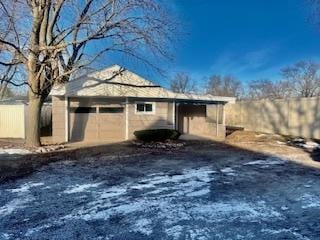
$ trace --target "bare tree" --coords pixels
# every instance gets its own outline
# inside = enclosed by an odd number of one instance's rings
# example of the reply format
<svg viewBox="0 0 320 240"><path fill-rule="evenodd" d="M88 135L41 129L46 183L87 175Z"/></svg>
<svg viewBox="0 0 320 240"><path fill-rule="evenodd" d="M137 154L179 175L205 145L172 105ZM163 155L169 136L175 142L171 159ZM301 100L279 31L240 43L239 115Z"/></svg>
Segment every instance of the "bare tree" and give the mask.
<svg viewBox="0 0 320 240"><path fill-rule="evenodd" d="M182 93L187 93L196 92L196 87L195 83L190 77L187 73L177 73L171 81L170 84L170 88L173 92Z"/></svg>
<svg viewBox="0 0 320 240"><path fill-rule="evenodd" d="M291 86L289 82L284 80L278 81L272 81L269 79L261 79L257 80L254 80L248 83L248 90L246 98L253 99L272 99L287 98L292 97L293 93L292 87Z"/></svg>
<svg viewBox="0 0 320 240"><path fill-rule="evenodd" d="M7 84L0 84L0 100L3 100L11 97L15 95L14 94L10 88L9 88Z"/></svg>
<svg viewBox="0 0 320 240"><path fill-rule="evenodd" d="M289 66L281 70L281 74L291 85L295 92L295 95L301 97L309 97L318 96L320 93L320 77L319 72L320 68L320 64L310 61L300 61L291 66Z"/></svg>
<svg viewBox="0 0 320 240"><path fill-rule="evenodd" d="M206 92L209 94L220 96L236 97L240 97L240 96L242 92L242 87L241 82L234 77L230 75L223 76L219 75L214 75L209 78L209 79L207 83Z"/></svg>
<svg viewBox="0 0 320 240"><path fill-rule="evenodd" d="M67 82L74 72L94 62L101 57L110 52L116 52L137 59L150 66L154 66L150 60L151 56L168 57L168 44L174 30L174 25L163 6L156 0L24 0L0 0L0 13L1 17L0 30L9 33L0 35L0 48L4 53L0 59L0 64L4 66L17 65L22 65L27 73L28 77L26 82L18 83L28 85L29 104L26 139L28 145L36 146L40 145L40 113L43 102L54 84Z"/></svg>
<svg viewBox="0 0 320 240"><path fill-rule="evenodd" d="M17 68L16 66L12 65L13 66L5 67L1 67L0 65L0 100L13 96L13 94L11 90L8 85L10 81L13 81Z"/></svg>

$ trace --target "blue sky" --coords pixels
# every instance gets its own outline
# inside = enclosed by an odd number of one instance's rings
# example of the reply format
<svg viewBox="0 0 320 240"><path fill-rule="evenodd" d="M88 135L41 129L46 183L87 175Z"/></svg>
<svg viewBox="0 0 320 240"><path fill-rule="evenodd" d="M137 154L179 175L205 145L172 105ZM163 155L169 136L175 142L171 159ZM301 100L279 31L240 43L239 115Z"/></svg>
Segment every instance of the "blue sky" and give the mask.
<svg viewBox="0 0 320 240"><path fill-rule="evenodd" d="M176 8L183 19L188 22L188 30L190 34L176 52L176 60L173 71L183 71L190 72L196 79L200 80L214 73L232 74L244 81L260 78L278 78L279 69L286 65L302 59L317 59L320 54L320 33L310 19L311 15L305 0L175 0Z"/></svg>
<svg viewBox="0 0 320 240"><path fill-rule="evenodd" d="M174 49L175 60L163 66L167 72L166 78L144 68L134 67L134 71L165 85L168 83L168 78L181 71L188 73L200 84L212 74L230 74L245 82L253 79L266 78L277 79L281 68L302 59L310 59L317 60L320 55L320 32L310 19L311 15L305 0L172 0L172 8L176 11L179 18L185 25L183 30L185 34Z"/></svg>

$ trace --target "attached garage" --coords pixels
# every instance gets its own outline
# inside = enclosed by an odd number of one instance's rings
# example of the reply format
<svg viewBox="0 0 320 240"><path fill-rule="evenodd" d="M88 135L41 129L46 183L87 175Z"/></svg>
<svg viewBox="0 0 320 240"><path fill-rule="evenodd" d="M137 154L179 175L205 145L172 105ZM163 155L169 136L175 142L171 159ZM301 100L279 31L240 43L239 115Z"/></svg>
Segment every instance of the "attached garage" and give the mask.
<svg viewBox="0 0 320 240"><path fill-rule="evenodd" d="M130 71L126 70L119 66L115 65L106 69L85 75L71 81L66 84L55 86L51 93L53 108L53 141L58 143L71 141L112 142L133 139L135 131L146 129L178 129L183 133L215 138L216 137L223 138L225 134L225 126L223 116L220 112L228 102L234 102L234 98L205 95L175 93L151 82Z"/></svg>
<svg viewBox="0 0 320 240"><path fill-rule="evenodd" d="M93 101L81 100L76 100L74 99L70 101L69 114L69 135L70 141L120 141L125 139L125 109L124 105L120 102L112 102L102 99Z"/></svg>

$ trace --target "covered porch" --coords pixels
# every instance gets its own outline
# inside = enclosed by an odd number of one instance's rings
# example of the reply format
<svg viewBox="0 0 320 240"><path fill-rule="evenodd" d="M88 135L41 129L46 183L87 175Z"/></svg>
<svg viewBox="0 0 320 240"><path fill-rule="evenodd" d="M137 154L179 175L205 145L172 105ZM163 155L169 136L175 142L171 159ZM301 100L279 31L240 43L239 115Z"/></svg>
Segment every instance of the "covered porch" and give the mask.
<svg viewBox="0 0 320 240"><path fill-rule="evenodd" d="M177 102L175 105L175 129L181 133L183 138L194 139L204 138L207 139L224 139L226 134L225 121L224 107L224 103L218 102L202 102L185 101L181 102Z"/></svg>

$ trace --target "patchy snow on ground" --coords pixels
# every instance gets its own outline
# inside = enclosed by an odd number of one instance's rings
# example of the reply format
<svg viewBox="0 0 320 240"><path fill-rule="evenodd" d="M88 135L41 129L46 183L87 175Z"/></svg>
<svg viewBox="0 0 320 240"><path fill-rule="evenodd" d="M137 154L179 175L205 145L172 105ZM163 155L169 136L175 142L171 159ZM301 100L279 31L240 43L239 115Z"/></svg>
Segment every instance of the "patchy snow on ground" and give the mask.
<svg viewBox="0 0 320 240"><path fill-rule="evenodd" d="M281 218L281 214L275 210L267 206L264 201L254 202L254 203L239 201L227 201L225 202L220 202L209 204L196 206L196 207L192 209L194 215L198 215L204 219L206 218L211 219L212 222L228 221L241 220L245 220L254 221L258 219L263 220L267 220L273 218L277 219Z"/></svg>
<svg viewBox="0 0 320 240"><path fill-rule="evenodd" d="M0 239L4 239L5 240L10 239L10 234L4 233L0 233Z"/></svg>
<svg viewBox="0 0 320 240"><path fill-rule="evenodd" d="M308 240L310 239L302 235L297 232L297 229L293 228L288 228L290 229L283 228L285 229L276 229L278 230L272 229L262 229L261 232L266 233L269 235L279 235L284 233L287 234L287 238L286 236L285 239L288 239L288 234L292 236L290 237L295 239L302 240Z"/></svg>
<svg viewBox="0 0 320 240"><path fill-rule="evenodd" d="M298 143L297 146L308 149L320 149L320 144L317 143L312 141L308 141L304 143Z"/></svg>
<svg viewBox="0 0 320 240"><path fill-rule="evenodd" d="M200 225L193 230L188 231L192 239L207 239L213 231L202 226L204 223L210 225L218 222L243 220L256 221L281 218L281 214L275 210L266 206L265 202L251 202L235 201L217 202L209 204L201 202L201 199L211 194L210 186L210 182L215 180L213 175L217 172L207 168L201 168L197 169L188 169L179 174L171 176L165 175L163 173L148 175L142 180L136 183L127 183L112 187L100 189L96 189L93 193L93 200L83 206L76 208L70 213L60 219L61 222L70 221L78 219L82 219L86 221L103 220L108 220L115 216L125 216L132 219L132 223L126 226L134 232L139 232L145 235L149 235L153 232L155 221L159 221L163 224L169 237L173 239L179 239L186 230L180 225L184 222L192 221ZM142 196L137 201L131 198L132 191L141 192ZM155 216L153 221L148 220L148 216ZM234 172L229 170L225 172Z"/></svg>
<svg viewBox="0 0 320 240"><path fill-rule="evenodd" d="M34 196L30 193L31 188L36 188L44 185L44 183L40 182L29 182L19 186L18 188L8 189L8 192L10 192L13 194L15 194L15 198L14 198L10 201L4 205L0 207L0 216L6 216L11 214L18 210L26 207L31 202L35 200Z"/></svg>
<svg viewBox="0 0 320 240"><path fill-rule="evenodd" d="M320 206L320 196L317 196L312 194L306 193L296 200L303 202L302 203L302 207L303 209L312 208L319 208Z"/></svg>
<svg viewBox="0 0 320 240"><path fill-rule="evenodd" d="M0 156L3 155L14 155L14 154L18 155L22 155L31 154L32 152L30 151L25 149L11 148L6 149L0 148Z"/></svg>
<svg viewBox="0 0 320 240"><path fill-rule="evenodd" d="M0 185L0 239L50 239L54 236L58 239L75 239L80 235L85 239L187 239L191 240L224 239L306 239L303 234L313 237L317 234L320 204L318 175L315 171L306 169L297 170L298 166L292 170L290 164L274 155L265 159L260 155L231 156L227 158L222 154L221 160L215 155L202 160L188 154L176 159L159 156L157 160L139 158L130 163L116 162L104 165L99 160L82 162L72 161L57 162L44 167L34 174L19 180ZM268 168L268 174L264 171L256 171L264 167Z"/></svg>
<svg viewBox="0 0 320 240"><path fill-rule="evenodd" d="M136 232L138 232L142 233L146 235L150 235L153 231L151 227L152 225L152 221L150 219L144 218L140 218L142 219L139 219L135 222L134 227Z"/></svg>
<svg viewBox="0 0 320 240"><path fill-rule="evenodd" d="M248 162L243 164L244 165L280 165L284 163L284 160L277 158L270 157L265 160L257 160Z"/></svg>
<svg viewBox="0 0 320 240"><path fill-rule="evenodd" d="M210 193L210 189L200 189L202 190L195 191L187 194L188 197L197 197L209 194Z"/></svg>
<svg viewBox="0 0 320 240"><path fill-rule="evenodd" d="M0 207L0 216L3 217L11 214L14 212L27 206L28 203L34 200L33 196L25 195L20 197L15 198L6 204L4 206Z"/></svg>
<svg viewBox="0 0 320 240"><path fill-rule="evenodd" d="M64 191L64 193L69 194L78 193L88 191L92 188L96 188L102 184L103 183L92 183L88 184L84 184L80 185L78 184L74 186L69 187L68 189Z"/></svg>
<svg viewBox="0 0 320 240"><path fill-rule="evenodd" d="M221 168L221 172L229 176L237 176L239 175L235 173L235 170L229 167L227 167L222 169Z"/></svg>
<svg viewBox="0 0 320 240"><path fill-rule="evenodd" d="M45 184L41 182L38 183L30 182L28 183L26 183L21 185L17 188L8 190L13 193L25 193L30 191L30 189L35 187L42 186Z"/></svg>
<svg viewBox="0 0 320 240"><path fill-rule="evenodd" d="M220 170L222 171L220 172L227 173L233 173L234 171L232 168L228 167Z"/></svg>

